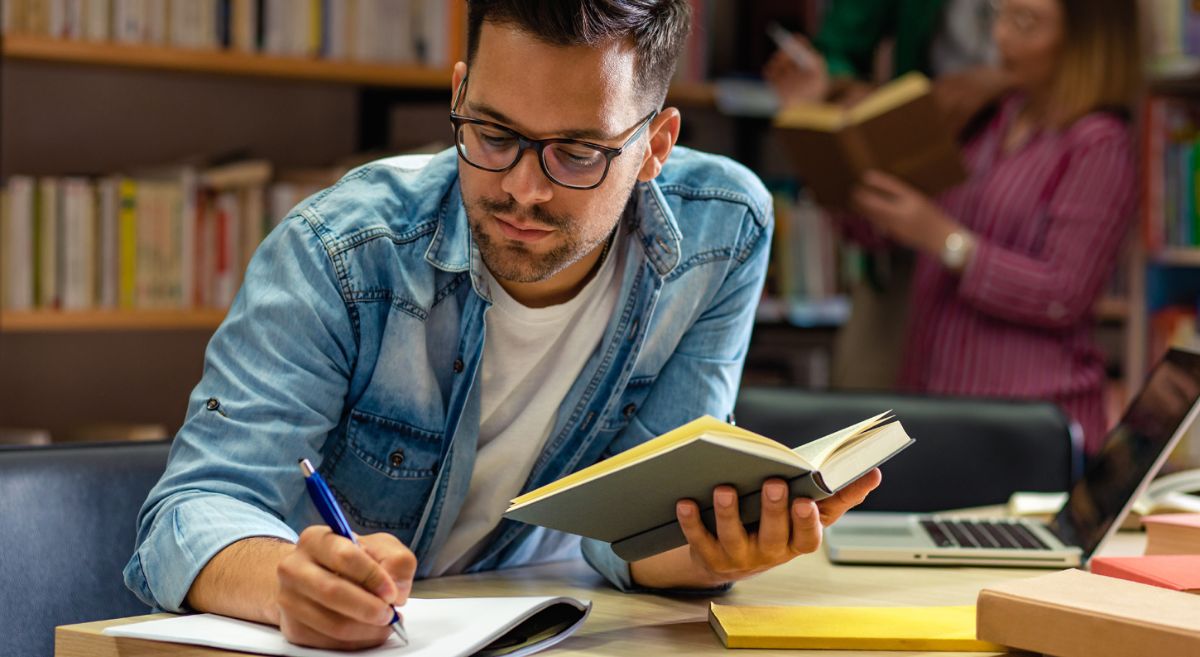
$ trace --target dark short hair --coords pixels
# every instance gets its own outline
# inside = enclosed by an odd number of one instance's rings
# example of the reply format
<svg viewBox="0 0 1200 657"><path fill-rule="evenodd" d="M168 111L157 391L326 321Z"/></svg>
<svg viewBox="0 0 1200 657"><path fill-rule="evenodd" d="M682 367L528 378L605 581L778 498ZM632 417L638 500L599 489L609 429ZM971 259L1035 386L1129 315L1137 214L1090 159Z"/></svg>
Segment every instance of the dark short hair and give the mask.
<svg viewBox="0 0 1200 657"><path fill-rule="evenodd" d="M691 12L688 0L468 0L467 63L472 62L478 48L481 29L485 22L512 26L548 44L558 46L599 46L617 40L631 39L636 51L636 87L657 107L664 102L669 84L690 29Z"/></svg>

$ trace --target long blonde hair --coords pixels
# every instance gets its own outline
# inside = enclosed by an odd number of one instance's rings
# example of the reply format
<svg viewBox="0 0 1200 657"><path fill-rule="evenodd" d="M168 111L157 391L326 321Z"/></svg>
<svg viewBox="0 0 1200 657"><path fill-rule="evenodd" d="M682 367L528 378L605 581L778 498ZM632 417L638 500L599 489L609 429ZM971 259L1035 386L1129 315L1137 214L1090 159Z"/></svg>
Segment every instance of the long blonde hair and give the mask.
<svg viewBox="0 0 1200 657"><path fill-rule="evenodd" d="M1068 125L1088 113L1099 110L1112 110L1131 112L1142 90L1143 78L1142 50L1140 40L1138 3L1133 0L1059 0L1063 13L1064 32L1059 61L1051 93L1052 121L1060 127Z"/></svg>

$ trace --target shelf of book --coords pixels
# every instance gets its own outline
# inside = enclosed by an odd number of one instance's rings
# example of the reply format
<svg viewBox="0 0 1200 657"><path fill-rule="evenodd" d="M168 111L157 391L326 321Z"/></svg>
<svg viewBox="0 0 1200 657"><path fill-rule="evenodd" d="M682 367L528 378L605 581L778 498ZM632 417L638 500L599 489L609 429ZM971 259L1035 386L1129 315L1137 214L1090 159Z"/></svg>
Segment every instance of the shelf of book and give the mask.
<svg viewBox="0 0 1200 657"><path fill-rule="evenodd" d="M194 310L100 310L78 311L0 311L0 334L124 331L181 331L214 330L227 314L224 309L198 309Z"/></svg>
<svg viewBox="0 0 1200 657"><path fill-rule="evenodd" d="M1154 263L1163 265L1193 267L1200 267L1200 248L1166 248L1153 255L1151 259Z"/></svg>
<svg viewBox="0 0 1200 657"><path fill-rule="evenodd" d="M239 76L262 77L397 88L437 88L449 86L451 71L426 67L347 61L337 61L307 57L282 57L221 50L204 50L142 45L125 45L10 35L3 40L2 54L5 59L186 72Z"/></svg>

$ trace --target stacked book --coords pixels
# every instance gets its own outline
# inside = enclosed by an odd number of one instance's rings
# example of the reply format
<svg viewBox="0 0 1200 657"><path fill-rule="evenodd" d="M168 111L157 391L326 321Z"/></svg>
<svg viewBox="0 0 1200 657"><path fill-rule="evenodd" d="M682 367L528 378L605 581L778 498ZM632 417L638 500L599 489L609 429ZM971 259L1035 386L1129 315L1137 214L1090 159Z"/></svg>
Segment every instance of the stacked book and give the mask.
<svg viewBox="0 0 1200 657"><path fill-rule="evenodd" d="M189 49L226 50L261 54L418 65L445 69L462 56L462 3L439 0L3 0L2 24L7 33L70 40L165 46Z"/></svg>
<svg viewBox="0 0 1200 657"><path fill-rule="evenodd" d="M182 166L131 175L113 175L100 178L11 176L0 193L0 284L0 308L16 311L49 310L226 308L232 302L248 260L264 235L292 206L323 185L313 181L271 183L272 166L264 161L245 161L204 169Z"/></svg>
<svg viewBox="0 0 1200 657"><path fill-rule="evenodd" d="M1145 245L1151 253L1164 247L1187 248L1200 246L1200 206L1197 183L1198 164L1200 160L1200 132L1194 106L1179 100L1161 97L1152 97L1146 101L1142 131L1144 191L1142 213L1142 232Z"/></svg>

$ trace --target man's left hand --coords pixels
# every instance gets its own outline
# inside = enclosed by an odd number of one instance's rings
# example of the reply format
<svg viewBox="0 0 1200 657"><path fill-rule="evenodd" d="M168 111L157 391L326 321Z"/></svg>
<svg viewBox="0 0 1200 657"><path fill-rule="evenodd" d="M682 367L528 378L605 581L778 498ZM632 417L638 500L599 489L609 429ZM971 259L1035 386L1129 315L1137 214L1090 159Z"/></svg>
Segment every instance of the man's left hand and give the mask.
<svg viewBox="0 0 1200 657"><path fill-rule="evenodd" d="M823 528L835 522L848 510L861 503L881 481L881 471L874 469L834 495L816 503L806 498L789 499L787 484L781 479L768 480L763 485L759 523L755 531L747 532L739 513L736 490L728 486L718 486L712 494L716 521L716 536L709 532L700 519L700 509L694 500L682 500L677 503L677 517L689 545L631 564L633 579L642 586L658 588L702 588L718 586L755 575L787 562L799 555L813 552L820 547Z"/></svg>

